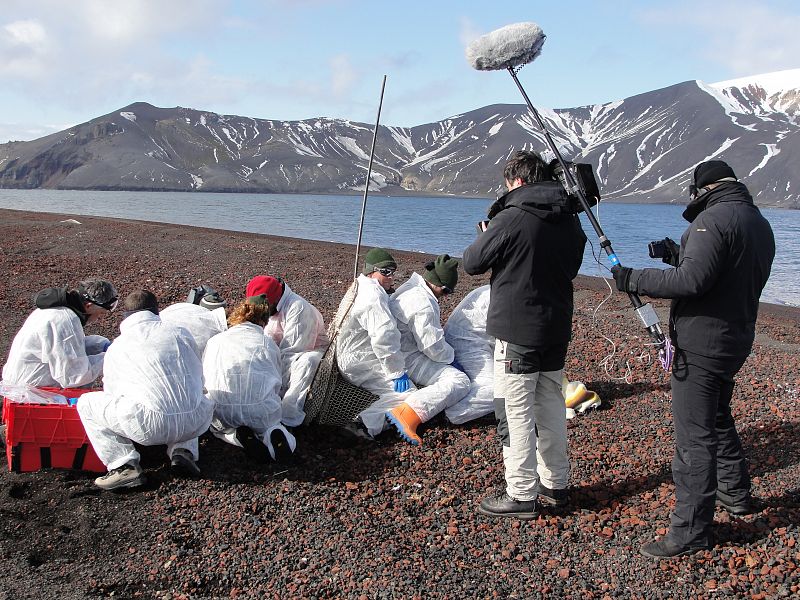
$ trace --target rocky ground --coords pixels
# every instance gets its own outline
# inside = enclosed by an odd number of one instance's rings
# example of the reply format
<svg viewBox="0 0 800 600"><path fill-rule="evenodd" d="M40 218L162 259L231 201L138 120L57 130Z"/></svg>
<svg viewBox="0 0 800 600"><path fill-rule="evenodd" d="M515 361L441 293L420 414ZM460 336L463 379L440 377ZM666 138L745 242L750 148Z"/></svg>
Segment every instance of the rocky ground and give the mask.
<svg viewBox="0 0 800 600"><path fill-rule="evenodd" d="M162 448L145 449L142 460L151 481L144 490L117 494L98 491L89 473L53 470L20 474L0 471L0 599L114 597L168 598L297 597L319 598L608 597L796 597L800 592L800 379L798 310L762 305L755 349L739 375L733 407L750 462L755 494L764 500L761 512L739 519L717 510L718 545L710 551L659 563L637 554L639 545L665 532L674 495L670 474L672 442L668 378L653 361L653 353L625 297L617 293L603 303L609 291L600 279L578 278L574 335L567 366L569 379L583 381L603 398L604 408L570 421L572 509L564 514L544 514L534 521L492 520L475 513L479 500L502 487L501 450L488 422L455 427L438 420L426 426L422 448L410 447L389 432L376 442L347 446L335 432L318 427L300 429L295 463L263 467L246 462L239 450L205 435L201 440L202 480L173 478ZM31 295L45 286L75 284L82 276L99 275L114 281L123 296L138 286L152 289L164 305L183 299L191 286L208 282L233 301L241 300L247 279L258 273L280 274L330 319L352 276L352 246L160 224L77 217L80 224L63 222L68 216L0 210L0 359L5 360L11 340L31 309ZM398 252L400 281L427 259L424 255ZM487 280L465 277L443 310L445 316L470 288ZM114 337L121 317L117 312L88 331Z"/></svg>

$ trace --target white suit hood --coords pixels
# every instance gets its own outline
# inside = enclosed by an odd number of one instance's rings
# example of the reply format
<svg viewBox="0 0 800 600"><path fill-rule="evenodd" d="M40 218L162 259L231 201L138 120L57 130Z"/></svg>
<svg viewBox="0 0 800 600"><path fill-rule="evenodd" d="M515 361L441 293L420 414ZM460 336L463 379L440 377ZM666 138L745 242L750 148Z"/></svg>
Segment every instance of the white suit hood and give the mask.
<svg viewBox="0 0 800 600"><path fill-rule="evenodd" d="M180 302L167 307L159 312L162 321L184 328L191 334L195 341L201 356L209 339L227 329L226 313L224 307L220 307L213 310L209 310L201 306L186 302Z"/></svg>

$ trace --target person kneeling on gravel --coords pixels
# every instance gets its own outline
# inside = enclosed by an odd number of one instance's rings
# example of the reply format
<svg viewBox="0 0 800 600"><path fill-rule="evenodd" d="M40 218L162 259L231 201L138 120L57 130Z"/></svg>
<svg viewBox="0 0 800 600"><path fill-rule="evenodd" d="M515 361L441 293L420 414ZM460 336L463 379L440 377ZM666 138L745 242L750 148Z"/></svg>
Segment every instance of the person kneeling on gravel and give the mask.
<svg viewBox="0 0 800 600"><path fill-rule="evenodd" d="M281 422L282 406L279 394L282 383L279 348L263 330L274 308L268 300L269 284L264 276L257 276L249 282L246 289L246 300L235 307L228 320L229 329L209 339L203 358L203 371L208 396L214 403L214 415L210 430L216 437L244 449L248 456L260 463L266 463L271 459L281 461L289 457L296 449L296 440Z"/></svg>
<svg viewBox="0 0 800 600"><path fill-rule="evenodd" d="M357 292L351 308L342 322L336 341L336 353L337 365L342 376L351 383L380 397L359 414L357 419L362 423L370 436L377 436L387 427L386 412L398 406L416 389L406 373L404 357L401 351L401 338L396 321L389 307L389 294L394 292L393 285L397 263L388 251L382 248L373 248L366 253L364 271L356 280Z"/></svg>
<svg viewBox="0 0 800 600"><path fill-rule="evenodd" d="M195 477L200 474L198 437L208 429L213 413L213 402L204 396L202 368L195 341L186 330L160 321L157 298L148 290L139 290L129 294L124 303L125 318L120 325L121 335L115 339L106 353L103 391L84 394L79 399L77 409L91 444L110 472L95 480L96 485L107 490L139 486L146 481L139 463L140 456L133 442L146 446L166 444L173 470Z"/></svg>
<svg viewBox="0 0 800 600"><path fill-rule="evenodd" d="M416 430L420 424L428 421L441 411L457 402L466 395L470 387L469 377L451 364L454 359L454 350L445 340L441 322L439 302L441 298L452 293L458 281L458 261L445 254L425 265L423 274L414 273L391 297L389 305L401 336L401 348L408 376L420 388L399 405L386 413L387 419L394 425L405 440L419 446L422 441Z"/></svg>
<svg viewBox="0 0 800 600"><path fill-rule="evenodd" d="M85 336L83 328L112 311L117 306L117 291L110 282L100 279L90 279L80 283L76 290L61 288L48 288L38 293L35 298L36 309L29 316L13 340L8 359L2 370L2 381L22 385L65 388L87 386L102 374L105 351L111 342L106 338L98 335Z"/></svg>
<svg viewBox="0 0 800 600"><path fill-rule="evenodd" d="M282 378L281 394L282 402L282 422L289 426L296 427L303 423L305 416L304 408L306 396L324 352L329 343L323 318L319 310L304 298L292 290L282 279L269 276L259 276L265 285L272 312L265 330L278 346L280 351Z"/></svg>

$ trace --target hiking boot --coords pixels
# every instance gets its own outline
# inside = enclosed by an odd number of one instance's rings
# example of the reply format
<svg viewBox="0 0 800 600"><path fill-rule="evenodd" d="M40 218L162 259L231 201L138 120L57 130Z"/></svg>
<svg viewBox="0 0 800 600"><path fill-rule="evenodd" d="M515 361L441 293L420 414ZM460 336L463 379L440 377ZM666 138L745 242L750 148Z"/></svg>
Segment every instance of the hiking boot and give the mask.
<svg viewBox="0 0 800 600"><path fill-rule="evenodd" d="M716 495L716 504L724 508L729 513L736 516L741 516L751 514L756 511L753 501L749 494L743 500L736 500L728 494L720 490L717 490Z"/></svg>
<svg viewBox="0 0 800 600"><path fill-rule="evenodd" d="M260 437L256 435L252 429L246 426L241 426L236 428L236 438L242 446L247 456L254 461L260 464L266 464L271 460L271 455L267 447L263 442Z"/></svg>
<svg viewBox="0 0 800 600"><path fill-rule="evenodd" d="M270 454L275 462L285 462L292 456L293 451L285 433L282 429L278 428L270 432L268 450L270 450Z"/></svg>
<svg viewBox="0 0 800 600"><path fill-rule="evenodd" d="M536 500L526 501L520 501L512 498L505 492L498 497L485 498L480 504L478 508L479 513L492 517L511 517L526 520L535 519L538 515L537 504Z"/></svg>
<svg viewBox="0 0 800 600"><path fill-rule="evenodd" d="M171 458L171 467L175 472L192 477L198 477L201 473L200 468L194 460L191 452L184 448L176 448L173 452Z"/></svg>
<svg viewBox="0 0 800 600"><path fill-rule="evenodd" d="M643 545L640 549L640 553L648 557L657 559L670 558L692 554L696 552L708 549L703 547L692 547L679 545L668 539L651 542Z"/></svg>
<svg viewBox="0 0 800 600"><path fill-rule="evenodd" d="M544 505L559 508L567 507L570 503L569 489L551 489L545 486L540 482L537 489L538 498L543 506Z"/></svg>
<svg viewBox="0 0 800 600"><path fill-rule="evenodd" d="M417 427L421 424L421 420L415 411L406 403L402 402L399 406L386 413L386 417L389 423L393 425L398 431L402 438L413 445L422 445L422 440L416 432Z"/></svg>
<svg viewBox="0 0 800 600"><path fill-rule="evenodd" d="M95 485L105 490L111 490L136 487L142 485L147 481L138 464L128 463L112 470L94 480Z"/></svg>

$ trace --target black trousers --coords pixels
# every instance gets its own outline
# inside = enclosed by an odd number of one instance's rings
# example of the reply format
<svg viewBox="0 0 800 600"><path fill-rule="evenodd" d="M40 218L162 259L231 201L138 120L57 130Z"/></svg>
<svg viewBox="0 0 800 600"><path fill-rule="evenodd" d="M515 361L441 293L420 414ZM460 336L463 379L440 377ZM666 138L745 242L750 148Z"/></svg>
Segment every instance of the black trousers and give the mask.
<svg viewBox="0 0 800 600"><path fill-rule="evenodd" d="M730 408L735 376L746 358L716 359L678 350L674 360L671 380L672 390L672 409L675 434L675 452L672 464L673 479L676 487L676 504L671 517L669 537L679 545L692 547L710 547L716 494L718 488L737 502L750 497L750 480L748 467Z"/></svg>

